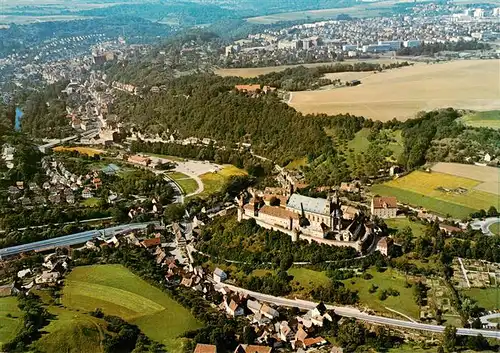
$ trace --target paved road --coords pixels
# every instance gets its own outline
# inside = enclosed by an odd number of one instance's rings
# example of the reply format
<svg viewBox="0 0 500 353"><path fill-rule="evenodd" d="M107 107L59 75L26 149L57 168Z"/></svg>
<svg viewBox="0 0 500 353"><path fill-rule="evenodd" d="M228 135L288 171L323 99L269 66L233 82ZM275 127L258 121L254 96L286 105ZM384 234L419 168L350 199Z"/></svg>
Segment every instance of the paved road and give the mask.
<svg viewBox="0 0 500 353"><path fill-rule="evenodd" d="M355 308L347 307L342 307L327 305L328 310L334 310L337 315L355 318L367 322L404 328L439 333L444 332L445 326L434 325L395 319L372 315L362 312ZM218 284L215 286L225 286L234 291L247 294L258 300L274 304L279 306L296 307L300 309L307 310L314 308L318 303L296 299L290 299L263 294L227 284ZM494 331L478 329L457 328L457 334L464 336L476 336L480 334L488 338L500 339L500 331Z"/></svg>
<svg viewBox="0 0 500 353"><path fill-rule="evenodd" d="M0 249L0 258L16 255L24 252L47 249L52 249L61 246L68 246L85 243L86 242L102 235L111 236L124 231L140 229L144 229L150 224L159 224L156 222L149 222L147 223L139 223L122 225L98 230L92 230L59 237L41 241Z"/></svg>
<svg viewBox="0 0 500 353"><path fill-rule="evenodd" d="M494 235L490 230L489 227L494 224L496 223L500 223L500 217L490 217L483 220L476 220L471 223L471 227L474 229L478 230L480 229L483 233L483 234L491 236Z"/></svg>

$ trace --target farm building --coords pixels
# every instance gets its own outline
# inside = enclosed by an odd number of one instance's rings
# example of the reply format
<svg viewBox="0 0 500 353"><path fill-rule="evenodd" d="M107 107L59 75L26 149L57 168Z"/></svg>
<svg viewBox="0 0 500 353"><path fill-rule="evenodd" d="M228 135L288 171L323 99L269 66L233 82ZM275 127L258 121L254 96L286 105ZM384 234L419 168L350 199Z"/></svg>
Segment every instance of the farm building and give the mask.
<svg viewBox="0 0 500 353"><path fill-rule="evenodd" d="M374 216L385 219L390 218L395 218L398 210L396 197L373 197L371 203L371 212L372 216Z"/></svg>

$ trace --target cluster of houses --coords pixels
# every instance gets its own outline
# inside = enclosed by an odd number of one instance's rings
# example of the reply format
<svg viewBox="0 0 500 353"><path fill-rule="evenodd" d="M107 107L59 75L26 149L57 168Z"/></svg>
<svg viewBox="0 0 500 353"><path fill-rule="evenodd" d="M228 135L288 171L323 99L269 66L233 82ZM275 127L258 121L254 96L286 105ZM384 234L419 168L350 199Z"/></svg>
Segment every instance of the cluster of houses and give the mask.
<svg viewBox="0 0 500 353"><path fill-rule="evenodd" d="M14 282L10 284L0 286L0 297L15 295L29 292L32 288L49 287L59 284L65 274L68 270L70 262L70 258L68 255L56 252L45 255L41 268L26 268L18 271Z"/></svg>

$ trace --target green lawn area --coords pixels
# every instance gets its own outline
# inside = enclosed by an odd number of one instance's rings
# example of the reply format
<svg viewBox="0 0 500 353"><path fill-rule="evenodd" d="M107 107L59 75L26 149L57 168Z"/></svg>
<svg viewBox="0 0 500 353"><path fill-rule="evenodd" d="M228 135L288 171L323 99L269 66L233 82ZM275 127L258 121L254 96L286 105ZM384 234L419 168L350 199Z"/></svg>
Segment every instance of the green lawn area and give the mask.
<svg viewBox="0 0 500 353"><path fill-rule="evenodd" d="M44 333L40 339L34 343L35 348L42 352L51 353L63 353L72 352L85 353L104 352L101 342L104 338L104 334L106 331L106 324L102 319L98 319L87 314L55 306L49 306L48 311L56 317L47 326L42 329Z"/></svg>
<svg viewBox="0 0 500 353"><path fill-rule="evenodd" d="M347 158L348 164L352 164L351 157L351 153L357 154L366 152L370 144L368 137L370 134L371 129L367 128L363 128L355 134L355 136L352 140L347 143L347 150L345 151ZM393 152L392 160L393 159L397 160L400 155L403 151L403 145L402 141L401 130L392 131L388 130L384 130L396 141L392 141L388 143L387 148Z"/></svg>
<svg viewBox="0 0 500 353"><path fill-rule="evenodd" d="M299 169L299 167L307 165L307 159L306 157L302 157L304 158L297 159L290 162L285 168L290 169Z"/></svg>
<svg viewBox="0 0 500 353"><path fill-rule="evenodd" d="M201 327L200 323L194 318L190 312L157 288L152 286L131 272L121 265L98 265L94 266L77 267L68 275L63 291L62 304L74 310L92 311L96 308L100 308L107 314L119 316L128 321L139 326L142 331L152 339L162 343L172 352L182 352L182 339L178 338L185 332Z"/></svg>
<svg viewBox="0 0 500 353"><path fill-rule="evenodd" d="M226 182L233 176L242 175L246 175L247 172L232 165L225 165L220 171L213 173L206 173L200 176L201 179L204 185L204 191L198 196L205 197L216 192L220 191Z"/></svg>
<svg viewBox="0 0 500 353"><path fill-rule="evenodd" d="M402 313L416 319L419 319L419 308L415 302L413 296L413 289L405 287L406 280L404 275L396 270L388 269L384 273L378 272L372 268L365 272L373 276L371 280L366 280L360 277L357 277L342 281L348 289L358 290L360 304L376 311L390 314L393 316L402 317L386 309L388 308ZM390 288L399 291L400 295L395 297L389 296L385 301L379 300L379 294L382 290ZM376 292L372 294L368 292L373 283L378 287Z"/></svg>
<svg viewBox="0 0 500 353"><path fill-rule="evenodd" d="M406 218L397 218L393 219L386 219L385 222L389 228L389 233L395 233L399 230L409 226L412 230L414 237L420 237L424 235L426 227L422 224L418 222L413 222Z"/></svg>
<svg viewBox="0 0 500 353"><path fill-rule="evenodd" d="M166 174L170 177L176 181L180 186L186 195L194 192L198 189L198 185L196 181L192 178L185 174L178 172L173 172Z"/></svg>
<svg viewBox="0 0 500 353"><path fill-rule="evenodd" d="M470 213L475 212L476 209L453 203L430 197L414 192L381 184L371 186L371 190L374 194L378 194L382 196L393 196L397 197L398 201L409 204L416 207L421 207L438 214L445 216L448 214L455 218L462 219L468 217Z"/></svg>
<svg viewBox="0 0 500 353"><path fill-rule="evenodd" d="M86 199L81 202L82 204L83 205L87 207L97 207L99 203L99 198L93 197L91 198Z"/></svg>
<svg viewBox="0 0 500 353"><path fill-rule="evenodd" d="M479 306L484 308L488 310L491 310L500 308L500 288L473 288L462 291L467 295L477 301Z"/></svg>
<svg viewBox="0 0 500 353"><path fill-rule="evenodd" d="M500 235L500 223L493 223L495 224L490 225L489 229L492 233L496 235Z"/></svg>
<svg viewBox="0 0 500 353"><path fill-rule="evenodd" d="M300 293L307 296L310 291L320 286L325 286L331 283L331 281L326 275L324 271L320 272L302 267L293 267L286 272L293 277L292 281L291 281L294 294Z"/></svg>
<svg viewBox="0 0 500 353"><path fill-rule="evenodd" d="M476 127L485 127L497 129L500 129L500 110L492 110L494 111L489 111L472 113L461 118L460 120L465 124L469 126Z"/></svg>
<svg viewBox="0 0 500 353"><path fill-rule="evenodd" d="M173 161L184 161L184 158L179 157L175 156L166 155L150 153L141 153L148 156L149 156L166 159Z"/></svg>
<svg viewBox="0 0 500 353"><path fill-rule="evenodd" d="M5 297L0 299L0 347L15 337L18 331L22 326L22 314L21 310L17 307L17 297ZM7 315L12 316L7 318Z"/></svg>

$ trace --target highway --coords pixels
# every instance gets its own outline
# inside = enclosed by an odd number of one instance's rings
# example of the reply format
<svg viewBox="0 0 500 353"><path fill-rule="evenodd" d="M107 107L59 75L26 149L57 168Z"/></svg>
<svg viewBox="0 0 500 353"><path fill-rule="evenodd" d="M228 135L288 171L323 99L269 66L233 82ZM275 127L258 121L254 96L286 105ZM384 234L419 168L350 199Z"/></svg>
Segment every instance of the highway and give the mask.
<svg viewBox="0 0 500 353"><path fill-rule="evenodd" d="M386 325L429 332L442 333L445 328L444 326L420 323L367 314L355 308L326 305L329 310L333 310L338 315L346 317L350 317L367 322L377 324ZM279 306L294 307L304 310L308 310L314 308L318 303L296 299L290 299L268 295L252 291L224 283L225 284L217 284L216 287L226 287L236 292L246 294L258 300L274 304ZM476 336L480 334L488 338L500 339L500 331L477 329L457 328L457 334L464 336Z"/></svg>
<svg viewBox="0 0 500 353"><path fill-rule="evenodd" d="M0 259L10 256L17 255L23 252L51 249L61 246L69 246L84 243L97 237L105 235L108 236L112 236L118 233L131 230L144 229L150 224L160 224L157 222L149 222L147 223L137 223L121 225L103 229L86 231L41 241L0 249Z"/></svg>

